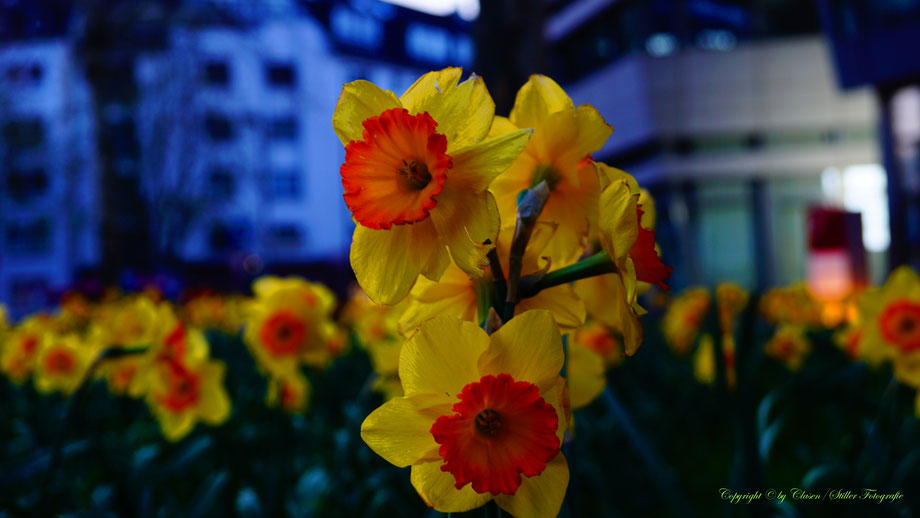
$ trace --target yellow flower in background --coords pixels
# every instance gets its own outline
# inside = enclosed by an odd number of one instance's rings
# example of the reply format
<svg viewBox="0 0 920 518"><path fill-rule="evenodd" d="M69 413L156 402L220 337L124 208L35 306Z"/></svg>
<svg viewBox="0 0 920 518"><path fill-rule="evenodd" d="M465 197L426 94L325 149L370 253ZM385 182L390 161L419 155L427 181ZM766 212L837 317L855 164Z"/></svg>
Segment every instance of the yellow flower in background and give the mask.
<svg viewBox="0 0 920 518"><path fill-rule="evenodd" d="M164 437L170 441L177 441L190 433L198 421L214 426L226 421L230 414L231 404L223 386L226 367L222 362L216 360L188 361L184 362L171 357L167 357L153 363L145 372L149 388L146 397L148 406L157 419Z"/></svg>
<svg viewBox="0 0 920 518"><path fill-rule="evenodd" d="M623 362L625 355L622 344L611 332L606 326L599 322L591 322L574 332L574 342L591 350L597 354L602 358L604 365L607 368L619 365Z"/></svg>
<svg viewBox="0 0 920 518"><path fill-rule="evenodd" d="M701 383L711 385L715 383L718 369L715 342L711 334L706 333L701 336L699 344L692 358L694 377ZM735 346L733 338L726 334L723 338L722 347L722 357L726 379L726 384L729 389L734 388L737 378L735 363Z"/></svg>
<svg viewBox="0 0 920 518"><path fill-rule="evenodd" d="M140 355L132 355L122 358L106 360L98 369L100 374L106 381L108 389L112 394L119 395L125 395L133 397L142 397L144 385L137 381L142 378L142 371L147 365L147 359Z"/></svg>
<svg viewBox="0 0 920 518"><path fill-rule="evenodd" d="M491 189L497 198L502 220L507 224L515 221L518 193L545 181L552 192L538 220L558 224L558 232L545 251L557 268L575 260L584 248L584 241L591 231L596 218L596 211L599 189L597 176L590 161L584 159L601 148L613 131L595 108L589 105L576 106L560 86L549 77L533 74L518 92L509 118L496 117L490 135L497 136L522 128L533 128L533 135L524 150L504 173L493 182Z"/></svg>
<svg viewBox="0 0 920 518"><path fill-rule="evenodd" d="M269 387L266 397L266 404L271 407L279 407L289 413L302 413L306 411L309 406L310 398L312 391L312 386L305 376L298 371L293 374L282 378L272 378L269 383Z"/></svg>
<svg viewBox="0 0 920 518"><path fill-rule="evenodd" d="M313 366L325 366L331 358L327 344L333 329L329 325L335 305L335 295L324 286L296 278L262 277L253 283L254 298L249 305L244 340L261 368L275 376L290 376L303 363Z"/></svg>
<svg viewBox="0 0 920 518"><path fill-rule="evenodd" d="M38 391L44 393L59 392L65 395L70 395L82 382L90 365L101 350L82 341L78 335L72 334L61 335L48 333L44 335L39 350L34 369L35 386Z"/></svg>
<svg viewBox="0 0 920 518"><path fill-rule="evenodd" d="M860 357L874 361L885 359L893 361L896 377L903 382L915 386L920 386L920 276L908 266L902 266L891 273L883 287L865 291L858 300L860 318L863 324L859 345Z"/></svg>
<svg viewBox="0 0 920 518"><path fill-rule="evenodd" d="M721 283L716 286L715 293L720 329L724 335L732 335L736 317L740 314L747 304L749 294L737 284L729 283Z"/></svg>
<svg viewBox="0 0 920 518"><path fill-rule="evenodd" d="M425 321L403 347L398 368L406 396L390 400L370 414L361 427L361 438L377 453L397 467L411 466L411 482L427 505L441 512L460 512L474 509L494 499L501 508L517 517L557 515L568 484L569 470L559 447L569 421L565 381L559 374L564 362L561 336L550 312L535 309L514 318L490 336L474 324L451 317L438 317Z"/></svg>
<svg viewBox="0 0 920 518"><path fill-rule="evenodd" d="M598 352L575 340L573 335L569 335L569 339L566 350L567 354L566 361L566 377L569 392L571 409L576 410L588 405L602 393L607 384L604 361L602 357Z"/></svg>
<svg viewBox="0 0 920 518"><path fill-rule="evenodd" d="M789 286L771 289L763 296L760 303L761 311L768 322L775 324L786 324L800 326L818 327L822 325L822 314L821 303L811 295L804 283L798 283Z"/></svg>
<svg viewBox="0 0 920 518"><path fill-rule="evenodd" d="M493 122L494 104L481 78L474 75L459 85L462 69L450 68L425 74L399 98L364 80L344 85L333 116L333 127L347 151L341 170L345 201L357 223L349 256L359 284L374 302L394 305L407 295L420 274L437 281L451 260L471 277L480 277L487 249L483 244L494 240L499 228L498 208L487 187L520 153L530 136L530 130L515 131L496 138L486 139Z"/></svg>
<svg viewBox="0 0 920 518"><path fill-rule="evenodd" d="M0 346L0 370L12 381L16 383L22 383L32 372L45 333L51 332L47 319L42 316L34 316L27 319L9 331Z"/></svg>
<svg viewBox="0 0 920 518"><path fill-rule="evenodd" d="M682 355L689 354L691 350L705 318L710 308L711 296L706 288L697 287L687 289L672 300L662 320L662 330L669 347L675 352Z"/></svg>
<svg viewBox="0 0 920 518"><path fill-rule="evenodd" d="M774 358L784 363L788 369L795 371L800 369L806 357L811 351L811 344L806 336L804 328L792 325L784 325L777 329L776 333L765 346L765 353L769 356Z"/></svg>
<svg viewBox="0 0 920 518"><path fill-rule="evenodd" d="M209 291L204 291L191 297L182 304L181 311L183 318L192 326L204 329L217 329L229 334L236 334L243 324L243 298L236 296L228 296Z"/></svg>
<svg viewBox="0 0 920 518"><path fill-rule="evenodd" d="M374 390L383 394L386 399L402 394L398 376L398 364L400 352L404 340L399 331L399 318L408 303L408 299L395 306L379 305L370 300L359 287L352 292L351 297L342 312L342 322L351 327L360 346L368 353L373 368L378 377L374 384ZM464 280L469 278L464 274L460 273Z"/></svg>
<svg viewBox="0 0 920 518"><path fill-rule="evenodd" d="M408 304L400 319L400 328L403 333L409 333L425 320L440 315L451 315L467 321L477 322L485 316L478 314L478 297L492 289L493 279L490 272L479 279L470 279L456 266L450 265L438 283L421 278L410 293ZM532 309L545 309L551 311L559 327L565 330L573 330L583 324L586 316L584 305L568 283L543 290L531 297L520 300L515 307L516 315ZM556 232L556 224L540 223L536 224L522 259L522 275L526 276L545 269L549 264L542 258L542 253ZM498 239L497 250L504 272L509 271L508 259L514 232L514 225L503 227Z"/></svg>
<svg viewBox="0 0 920 518"><path fill-rule="evenodd" d="M96 309L90 332L94 340L109 346L132 347L150 346L177 318L168 303L156 301L147 294L139 294L132 296L105 302Z"/></svg>

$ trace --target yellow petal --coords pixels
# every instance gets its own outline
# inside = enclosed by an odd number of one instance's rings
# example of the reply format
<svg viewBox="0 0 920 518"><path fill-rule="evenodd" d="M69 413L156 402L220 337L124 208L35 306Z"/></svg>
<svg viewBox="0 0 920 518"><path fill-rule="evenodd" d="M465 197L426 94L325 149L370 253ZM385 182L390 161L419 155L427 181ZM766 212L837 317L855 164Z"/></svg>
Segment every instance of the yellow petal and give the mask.
<svg viewBox="0 0 920 518"><path fill-rule="evenodd" d="M545 309L550 311L560 328L564 330L573 330L584 324L586 317L585 303L577 296L571 285L566 284L543 290L534 296L523 300L516 306L515 311L517 315L531 309Z"/></svg>
<svg viewBox="0 0 920 518"><path fill-rule="evenodd" d="M908 354L900 354L893 361L895 377L903 383L920 389L920 351Z"/></svg>
<svg viewBox="0 0 920 518"><path fill-rule="evenodd" d="M178 441L184 437L194 428L195 420L191 412L184 412L176 413L166 410L161 410L156 412L162 433L166 439L172 442Z"/></svg>
<svg viewBox="0 0 920 518"><path fill-rule="evenodd" d="M355 230L350 255L350 261L359 284L371 300L379 304L395 304L407 295L418 277L420 270L408 256L409 250L409 229L407 225L398 225L389 230L374 230L358 225Z"/></svg>
<svg viewBox="0 0 920 518"><path fill-rule="evenodd" d="M427 73L422 76L411 86L407 90L399 99L403 106L412 113L416 113L426 111L425 107L429 104L433 98L456 86L462 74L462 69L457 67L449 67L439 71L435 71Z"/></svg>
<svg viewBox="0 0 920 518"><path fill-rule="evenodd" d="M512 123L508 118L500 116L495 116L487 138L498 137L510 132L520 129Z"/></svg>
<svg viewBox="0 0 920 518"><path fill-rule="evenodd" d="M521 87L516 96L515 103L510 115L510 121L520 128L534 128L539 122L552 113L574 107L573 102L561 87L554 81L548 77L541 75L532 75L527 82Z"/></svg>
<svg viewBox="0 0 920 518"><path fill-rule="evenodd" d="M411 332L422 322L430 318L440 315L454 316L462 320L476 321L477 303L476 294L469 279L464 272L452 264L438 283L421 277L411 292L409 303L399 320L400 332L405 333Z"/></svg>
<svg viewBox="0 0 920 518"><path fill-rule="evenodd" d="M493 196L488 191L476 192L446 186L438 198L438 205L430 213L432 221L437 229L439 237L445 242L456 265L474 279L482 276L481 267L488 263L486 257L489 247L483 243L496 241L500 222L497 205Z"/></svg>
<svg viewBox="0 0 920 518"><path fill-rule="evenodd" d="M558 515L566 492L569 480L569 469L565 458L560 452L547 466L543 473L535 477L522 477L522 484L514 495L496 495L495 500L500 508L518 518L545 517L554 517Z"/></svg>
<svg viewBox="0 0 920 518"><path fill-rule="evenodd" d="M600 240L604 248L619 266L628 255L638 236L638 221L636 204L638 200L638 195L632 195L627 182L620 181L608 185L601 193L599 201L599 207L598 228Z"/></svg>
<svg viewBox="0 0 920 518"><path fill-rule="evenodd" d="M442 244L443 240L438 235L437 229L430 218L409 226L409 259L418 266L422 275L434 281L439 280L450 263L450 255L446 246Z"/></svg>
<svg viewBox="0 0 920 518"><path fill-rule="evenodd" d="M478 359L488 347L489 339L485 332L473 323L465 322L453 317L439 316L422 323L416 333L405 342L400 355L399 374L407 397L417 393L443 394L450 398L456 397L467 384L478 381L482 378L477 368Z"/></svg>
<svg viewBox="0 0 920 518"><path fill-rule="evenodd" d="M384 110L401 107L400 103L393 92L384 90L365 80L358 80L344 85L336 106L333 116L333 128L343 145L347 145L351 140L362 140L363 127L362 122L370 117L380 115Z"/></svg>
<svg viewBox="0 0 920 518"><path fill-rule="evenodd" d="M551 313L545 310L532 310L514 317L491 336L491 343L487 353L480 358L480 370L483 375L505 373L509 374L517 381L527 381L541 387L552 386L562 369L564 358L561 336Z"/></svg>
<svg viewBox="0 0 920 518"><path fill-rule="evenodd" d="M412 466L410 480L418 493L428 506L442 513L462 512L471 510L486 504L491 498L490 493L479 494L473 490L471 484L467 484L460 490L456 489L454 476L440 469L441 462L439 461L421 463Z"/></svg>
<svg viewBox="0 0 920 518"><path fill-rule="evenodd" d="M202 420L211 425L218 425L229 417L231 409L231 404L228 396L223 386L225 367L222 363L211 362L202 368L203 385L198 409L198 413Z"/></svg>
<svg viewBox="0 0 920 518"><path fill-rule="evenodd" d="M893 298L907 297L916 300L920 300L920 277L910 266L904 265L895 269L889 276L885 284L884 289L887 295Z"/></svg>
<svg viewBox="0 0 920 518"><path fill-rule="evenodd" d="M641 189L633 176L623 171L601 162L595 162L594 165L602 188L606 187L612 183L619 181L626 181L630 188L631 194L640 194Z"/></svg>
<svg viewBox="0 0 920 518"><path fill-rule="evenodd" d="M399 467L405 467L417 462L429 451L438 446L430 432L430 428L439 416L451 414L452 402L445 397L431 394L416 394L412 396L391 399L372 412L361 425L361 437L372 450L389 462Z"/></svg>
<svg viewBox="0 0 920 518"><path fill-rule="evenodd" d="M433 96L418 111L427 111L438 124L436 132L446 135L448 144L447 153L452 155L455 151L485 140L493 121L495 105L481 77L474 74L465 81L454 87L442 90L443 94Z"/></svg>
<svg viewBox="0 0 920 518"><path fill-rule="evenodd" d="M641 343L643 336L643 330L634 306L628 299L628 290L621 275L628 276L629 270L623 274L608 274L581 280L574 283L574 288L578 296L584 301L588 314L603 324L613 327L623 335L624 351L625 355L633 355ZM631 261L627 261L627 266L631 265Z"/></svg>
<svg viewBox="0 0 920 518"><path fill-rule="evenodd" d="M656 210L654 200L649 191L644 188L640 188L640 194L638 202L643 212L640 223L641 226L646 229L654 229L656 221Z"/></svg>
<svg viewBox="0 0 920 518"><path fill-rule="evenodd" d="M525 129L510 132L496 138L491 138L459 150L453 156L453 166L449 173L449 181L454 185L470 191L484 191L498 175L507 169L523 150L531 136L533 130Z"/></svg>
<svg viewBox="0 0 920 518"><path fill-rule="evenodd" d="M587 406L603 391L606 385L605 369L602 357L590 349L570 340L568 344L568 351L566 367L566 377L568 382L571 405L573 410Z"/></svg>

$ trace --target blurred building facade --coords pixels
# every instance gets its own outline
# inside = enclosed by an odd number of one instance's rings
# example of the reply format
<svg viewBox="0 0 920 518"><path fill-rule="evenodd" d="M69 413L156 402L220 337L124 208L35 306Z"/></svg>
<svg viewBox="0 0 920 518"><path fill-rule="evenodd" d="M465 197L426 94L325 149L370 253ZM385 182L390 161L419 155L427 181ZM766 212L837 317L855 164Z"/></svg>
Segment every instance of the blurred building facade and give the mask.
<svg viewBox="0 0 920 518"><path fill-rule="evenodd" d="M0 261L0 299L18 316L46 306L78 277L169 269L191 275L206 271L214 278L248 279L264 271L300 269L319 263L346 265L353 224L342 199L338 170L345 153L329 124L343 82L365 79L400 94L425 70L453 64L468 65L473 54L469 23L456 17L440 18L372 0L309 2L162 1L143 5L112 1L113 16L95 11L97 34L86 36L54 15L55 32L5 35L0 64L4 140L0 216L4 239ZM43 21L50 13L22 3L22 17ZM137 34L121 48L106 42L120 43L119 30Z"/></svg>
<svg viewBox="0 0 920 518"><path fill-rule="evenodd" d="M731 280L753 289L805 279L808 270L807 217L809 206L834 206L861 213L871 273L877 282L886 273L886 253L890 243L885 172L878 137L878 103L870 88L842 91L836 82L828 42L822 37L819 12L810 2L780 1L717 2L708 0L614 1L576 0L552 6L543 27L550 69L556 70L576 103L593 103L616 130L606 145L595 157L633 173L642 184L650 187L658 202L658 237L667 263L677 265L672 281L677 287Z"/></svg>
<svg viewBox="0 0 920 518"><path fill-rule="evenodd" d="M0 250L0 300L24 311L43 307L47 290L68 285L75 271L95 265L99 261L98 236L97 182L94 140L95 128L90 106L89 89L66 41L59 39L17 44L0 49L0 124L3 134L0 144L0 162L2 169L0 196Z"/></svg>

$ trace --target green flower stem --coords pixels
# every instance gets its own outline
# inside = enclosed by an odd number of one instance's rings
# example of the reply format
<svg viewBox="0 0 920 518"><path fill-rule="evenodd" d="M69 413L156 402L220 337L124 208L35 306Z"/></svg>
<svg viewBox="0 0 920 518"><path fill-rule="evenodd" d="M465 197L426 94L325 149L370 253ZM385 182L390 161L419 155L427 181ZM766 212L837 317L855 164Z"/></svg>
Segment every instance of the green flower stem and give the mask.
<svg viewBox="0 0 920 518"><path fill-rule="evenodd" d="M479 324L482 326L485 322L489 314L489 310L493 304L493 283L488 276L484 275L478 279L473 280L472 283L476 296L477 304L477 315Z"/></svg>
<svg viewBox="0 0 920 518"><path fill-rule="evenodd" d="M551 272L541 278L522 291L522 298L532 297L544 289L591 277L618 272L617 268L606 251L601 251L570 265Z"/></svg>

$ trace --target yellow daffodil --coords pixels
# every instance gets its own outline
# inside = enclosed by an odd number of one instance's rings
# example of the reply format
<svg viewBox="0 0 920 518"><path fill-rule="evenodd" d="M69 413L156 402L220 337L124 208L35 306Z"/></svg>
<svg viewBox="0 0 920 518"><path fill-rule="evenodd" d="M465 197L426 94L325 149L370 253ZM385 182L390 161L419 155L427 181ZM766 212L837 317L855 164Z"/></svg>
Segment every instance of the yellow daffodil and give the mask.
<svg viewBox="0 0 920 518"><path fill-rule="evenodd" d="M483 243L493 242L500 225L494 197L487 191L489 185L520 153L530 136L530 130L514 131L496 138L486 139L493 122L494 104L481 78L474 75L458 85L462 72L458 67L425 74L400 97L363 80L344 85L333 116L333 127L347 151L341 170L345 201L357 223L349 256L359 284L374 302L394 305L407 295L420 274L437 281L451 260L471 277L480 277L487 250Z"/></svg>
<svg viewBox="0 0 920 518"><path fill-rule="evenodd" d="M478 315L479 298L492 289L493 278L490 273L478 279L470 279L456 266L450 265L439 282L420 279L410 294L408 304L400 320L400 328L403 333L411 332L420 322L438 315L452 315L464 320L476 322L485 315ZM583 324L586 316L584 305L568 283L543 290L530 297L521 299L515 306L515 314L520 314L531 309L546 309L551 311L557 323L564 331L573 330ZM526 275L545 270L549 265L543 260L541 254L551 240L556 230L556 224L540 223L536 224L526 248L522 261L522 274ZM509 271L508 259L514 232L514 225L503 227L497 243L497 252L504 272Z"/></svg>
<svg viewBox="0 0 920 518"><path fill-rule="evenodd" d="M669 347L678 354L685 355L690 353L711 304L711 298L707 288L689 288L673 299L662 320L662 330Z"/></svg>
<svg viewBox="0 0 920 518"><path fill-rule="evenodd" d="M210 291L204 291L188 298L182 306L182 313L185 320L194 327L205 329L217 329L229 334L234 334L238 332L242 324L241 297L226 296Z"/></svg>
<svg viewBox="0 0 920 518"><path fill-rule="evenodd" d="M587 105L576 106L560 86L549 77L534 74L518 92L509 118L497 117L490 134L496 136L522 128L533 128L533 136L523 151L505 172L494 181L491 189L496 195L502 220L509 223L515 220L517 195L522 191L546 181L551 193L538 220L558 224L558 232L545 251L558 267L575 260L584 247L584 242L596 220L596 211L599 189L597 176L592 164L584 159L601 148L613 131L594 107Z"/></svg>
<svg viewBox="0 0 920 518"><path fill-rule="evenodd" d="M296 278L263 277L253 283L255 298L250 304L244 339L262 369L276 376L289 376L303 363L316 366L324 366L331 358L327 345L331 329L329 325L330 316L335 306L335 295L324 286Z"/></svg>
<svg viewBox="0 0 920 518"><path fill-rule="evenodd" d="M272 378L269 383L269 387L266 397L266 404L271 407L279 407L286 412L291 413L302 413L306 411L308 407L312 390L311 384L301 372L297 372L282 378Z"/></svg>
<svg viewBox="0 0 920 518"><path fill-rule="evenodd" d="M0 350L0 370L12 381L19 384L23 382L32 372L45 333L51 332L46 323L46 319L40 316L34 316L27 319L8 332Z"/></svg>
<svg viewBox="0 0 920 518"><path fill-rule="evenodd" d="M799 326L817 327L821 325L821 303L810 294L804 283L798 283L789 286L771 289L762 297L760 304L761 311L768 322L775 324L785 324Z"/></svg>
<svg viewBox="0 0 920 518"><path fill-rule="evenodd" d="M597 320L616 329L623 337L625 351L629 356L635 352L642 340L643 332L639 317L646 312L637 302L640 281L666 288L664 281L673 271L661 262L654 243L655 232L641 225L644 213L639 203L642 193L634 178L626 173L601 163L594 163L602 188L598 203L597 237L601 245L616 266L618 272L581 280L575 283L575 291L584 300L588 313Z"/></svg>
<svg viewBox="0 0 920 518"><path fill-rule="evenodd" d="M811 345L802 327L791 325L784 325L779 328L774 335L766 345L764 350L766 354L784 363L788 369L795 371L799 370L804 362L805 358L811 350Z"/></svg>
<svg viewBox="0 0 920 518"><path fill-rule="evenodd" d="M213 426L223 423L230 416L231 404L223 386L226 366L218 360L188 361L181 361L171 357L166 357L150 365L145 374L148 378L147 404L159 422L162 433L170 441L177 441L189 433L199 420Z"/></svg>
<svg viewBox="0 0 920 518"><path fill-rule="evenodd" d="M406 396L390 400L367 417L360 429L363 440L378 454L398 467L411 466L411 482L428 506L442 512L462 512L481 506L494 498L499 507L517 517L557 515L569 480L568 467L559 447L568 424L568 399L564 380L559 374L564 362L561 336L550 312L535 309L515 317L490 336L474 324L451 317L438 317L425 321L403 347L398 370Z"/></svg>
<svg viewBox="0 0 920 518"><path fill-rule="evenodd" d="M881 289L868 290L859 298L860 317L863 323L862 332L859 342L860 356L893 360L896 375L900 381L920 388L920 276L908 266L902 266L892 272Z"/></svg>
<svg viewBox="0 0 920 518"><path fill-rule="evenodd" d="M78 335L72 334L61 335L49 333L44 335L35 365L34 376L36 389L41 393L59 392L65 395L70 395L82 382L90 365L99 353L99 349L92 346L82 341Z"/></svg>

